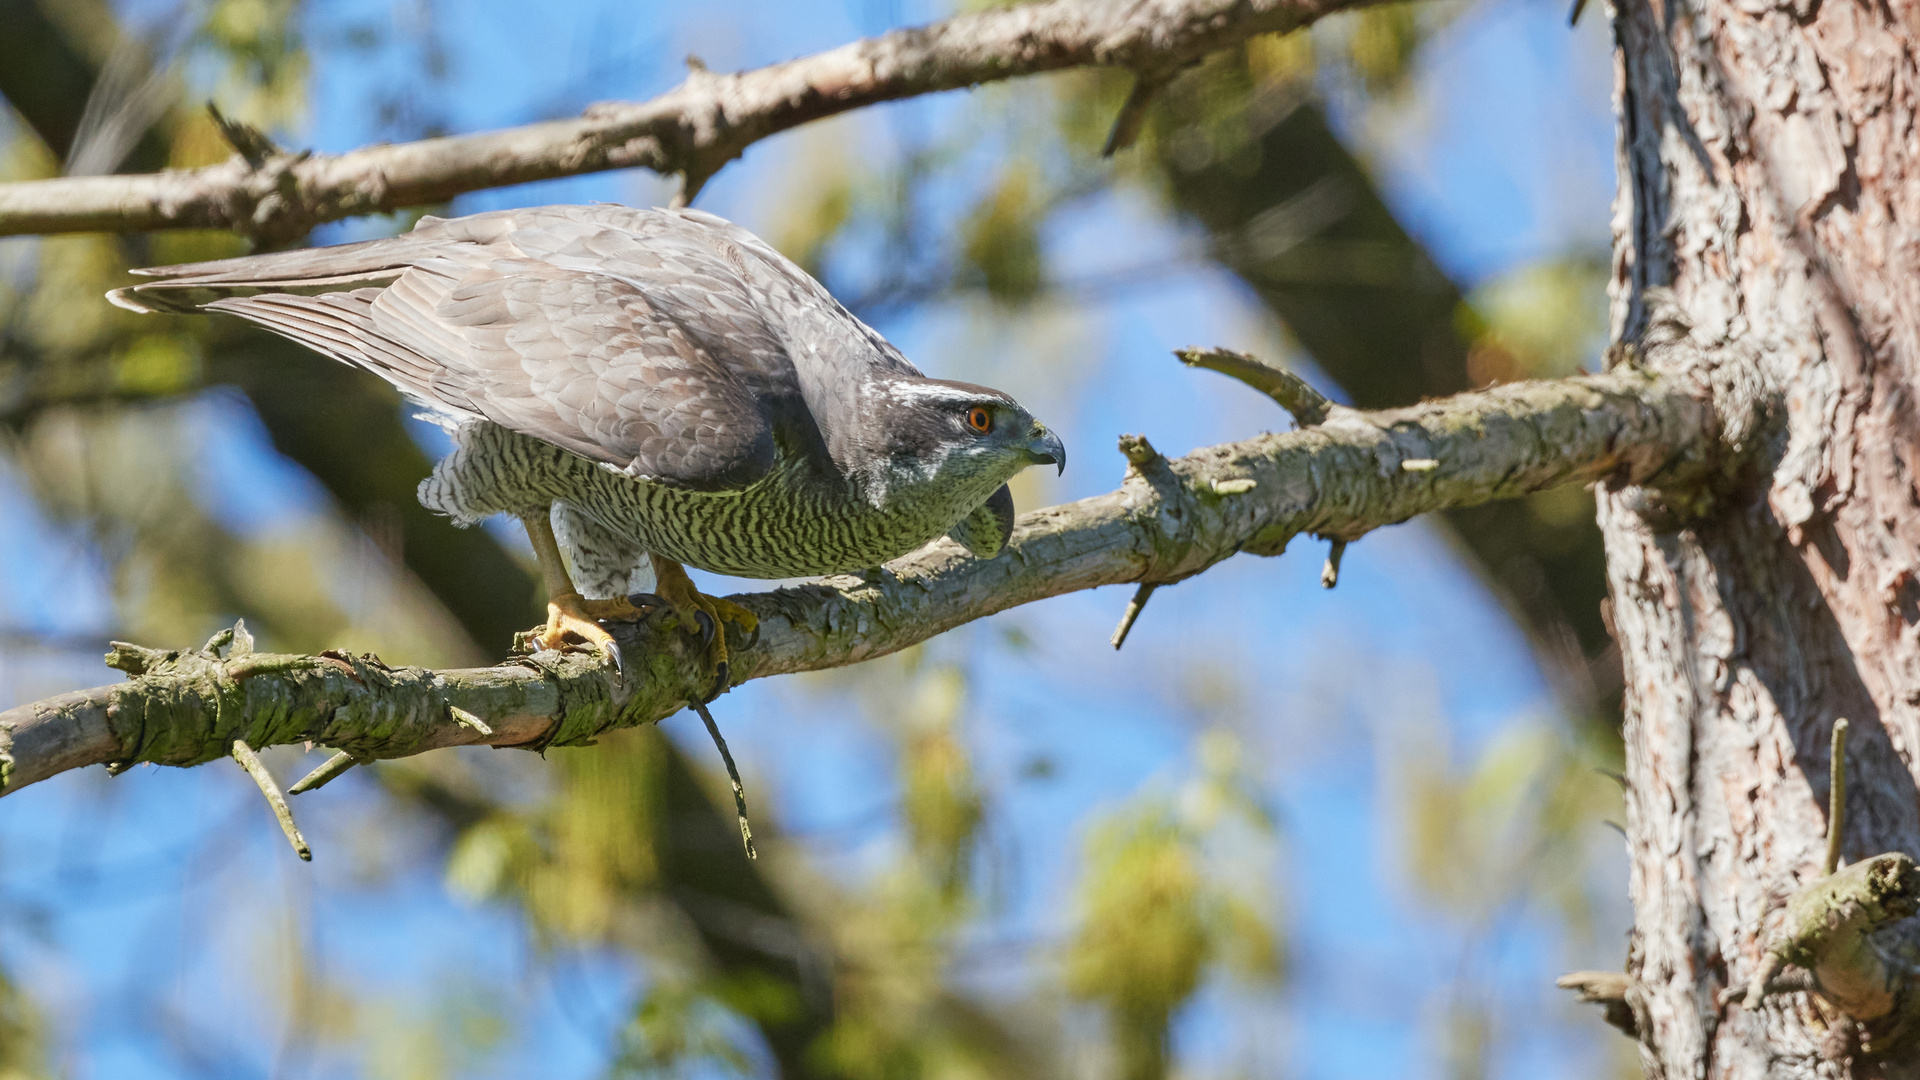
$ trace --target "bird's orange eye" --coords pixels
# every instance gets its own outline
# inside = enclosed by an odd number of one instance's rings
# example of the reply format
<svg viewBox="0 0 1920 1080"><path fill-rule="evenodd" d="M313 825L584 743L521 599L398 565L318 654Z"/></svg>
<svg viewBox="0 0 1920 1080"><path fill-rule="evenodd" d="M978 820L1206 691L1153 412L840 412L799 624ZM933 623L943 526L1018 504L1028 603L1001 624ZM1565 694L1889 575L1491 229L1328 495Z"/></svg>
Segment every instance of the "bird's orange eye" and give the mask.
<svg viewBox="0 0 1920 1080"><path fill-rule="evenodd" d="M992 415L988 409L976 406L968 411L966 418L967 425L973 430L981 434L989 433L992 429L993 423Z"/></svg>

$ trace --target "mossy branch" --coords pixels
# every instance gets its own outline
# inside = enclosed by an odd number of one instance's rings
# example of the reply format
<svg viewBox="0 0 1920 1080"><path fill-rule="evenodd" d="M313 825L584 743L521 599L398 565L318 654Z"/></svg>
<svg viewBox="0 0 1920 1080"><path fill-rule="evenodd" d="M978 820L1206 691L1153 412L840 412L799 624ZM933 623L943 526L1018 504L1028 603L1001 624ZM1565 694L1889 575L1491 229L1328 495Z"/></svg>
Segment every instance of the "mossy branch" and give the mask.
<svg viewBox="0 0 1920 1080"><path fill-rule="evenodd" d="M1754 1010L1770 995L1786 992L1814 992L1858 1024L1862 1050L1883 1056L1897 1045L1909 1047L1920 1032L1920 993L1915 993L1915 969L1910 957L1890 955L1874 939L1880 930L1920 913L1920 867L1907 853L1889 852L1840 868L1840 858L1846 811L1845 749L1850 723L1844 718L1835 720L1830 749L1829 829L1820 878L1798 890L1787 902L1783 918L1744 989L1729 988L1719 997L1722 1006L1735 1002Z"/></svg>
<svg viewBox="0 0 1920 1080"><path fill-rule="evenodd" d="M1785 963L1810 972L1815 990L1857 1021L1875 1021L1894 1013L1900 990L1909 980L1903 964L1893 963L1875 947L1871 936L1883 927L1920 912L1920 871L1911 857L1901 853L1885 853L1845 867L1796 894L1787 905L1785 920L1768 951Z"/></svg>
<svg viewBox="0 0 1920 1080"><path fill-rule="evenodd" d="M1695 489L1724 470L1715 414L1685 389L1634 368L1603 375L1510 385L1388 412L1338 411L1317 427L1205 448L1176 460L1138 449L1120 487L1106 494L1025 514L999 557L982 561L944 540L878 570L732 598L760 617L759 637L733 653L733 681L833 667L890 654L969 621L1043 598L1110 584L1165 585L1199 573L1238 552L1278 556L1302 532L1343 540L1429 512L1588 481ZM256 748L309 741L364 759L401 757L462 743L537 748L586 742L605 729L657 721L679 710L704 687L705 673L686 635L647 624L610 626L626 657L624 681L589 654L543 653L491 668L440 671L388 666L369 656L220 655L219 641L199 650L161 651L116 644L113 661L134 679L0 712L0 790L9 791L86 764L150 762L187 766L226 756L237 740ZM1408 471L1407 461L1434 462L1432 467Z"/></svg>

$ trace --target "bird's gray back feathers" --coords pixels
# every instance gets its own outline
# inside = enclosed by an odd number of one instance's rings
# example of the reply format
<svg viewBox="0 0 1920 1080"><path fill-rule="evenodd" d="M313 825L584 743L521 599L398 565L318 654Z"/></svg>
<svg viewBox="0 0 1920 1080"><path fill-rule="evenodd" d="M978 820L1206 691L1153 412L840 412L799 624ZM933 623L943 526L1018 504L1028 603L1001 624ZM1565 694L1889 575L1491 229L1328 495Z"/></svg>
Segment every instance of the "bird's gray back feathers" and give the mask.
<svg viewBox="0 0 1920 1080"><path fill-rule="evenodd" d="M426 218L410 233L390 239L140 271L159 280L115 291L113 302L140 310L228 311L380 376L454 424L481 418L656 482L702 491L741 490L769 472L778 453L823 450L837 462L851 461L865 391L872 381L920 375L897 350L845 310L815 280L747 231L699 210L662 211L598 205L502 211L449 220Z"/></svg>

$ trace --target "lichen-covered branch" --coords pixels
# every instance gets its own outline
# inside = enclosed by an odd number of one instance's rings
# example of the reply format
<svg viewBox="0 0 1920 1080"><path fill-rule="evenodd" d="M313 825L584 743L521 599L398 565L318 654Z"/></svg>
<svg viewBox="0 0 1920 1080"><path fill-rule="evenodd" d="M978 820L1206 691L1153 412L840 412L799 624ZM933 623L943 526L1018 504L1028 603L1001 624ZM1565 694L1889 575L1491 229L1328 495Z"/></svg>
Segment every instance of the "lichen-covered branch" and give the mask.
<svg viewBox="0 0 1920 1080"><path fill-rule="evenodd" d="M800 59L735 74L715 74L694 65L685 82L649 102L597 104L579 117L493 132L363 148L344 154L274 153L251 162L241 155L209 168L141 175L82 177L0 184L0 235L89 231L127 232L177 228L233 229L272 243L296 239L318 224L350 216L439 203L475 190L611 169L639 167L684 175L690 192L760 138L871 104L1085 65L1128 68L1159 82L1208 53L1263 33L1293 30L1330 13L1375 0L1054 0L955 17L926 27L900 30Z"/></svg>
<svg viewBox="0 0 1920 1080"><path fill-rule="evenodd" d="M1718 422L1709 405L1679 385L1630 368L1599 376L1510 385L1398 410L1365 413L1335 406L1321 424L1163 458L1141 437L1126 439L1127 472L1116 491L1023 515L1007 548L995 560L977 560L945 540L875 571L733 598L760 617L759 636L733 652L733 681L839 666L892 653L964 623L1035 600L1112 583L1164 584L1190 577L1239 552L1277 556L1302 532L1346 541L1426 512L1582 482L1691 487L1710 481L1722 468ZM122 646L109 661L137 676L132 680L0 712L0 752L6 792L69 769L97 763L191 765L225 756L236 738L256 747L309 741L366 758L392 758L457 744L540 747L582 742L611 727L657 721L682 708L706 678L685 634L641 624L611 627L627 659L624 682L591 655L542 653L493 668L445 671L389 667L367 656L222 655L218 640L202 650L159 652Z"/></svg>
<svg viewBox="0 0 1920 1080"><path fill-rule="evenodd" d="M1920 870L1911 856L1895 852L1874 856L1826 876L1797 892L1786 905L1783 921L1770 940L1766 954L1745 992L1727 997L1754 1010L1768 994L1782 990L1812 990L1860 1025L1864 1042L1888 1044L1911 1035L1910 1024L1920 1007L1910 960L1884 951L1875 933L1920 911ZM1792 967L1804 973L1804 981L1775 982L1782 969ZM1865 1048L1884 1053L1883 1045Z"/></svg>
<svg viewBox="0 0 1920 1080"><path fill-rule="evenodd" d="M1785 906L1784 916L1742 991L1729 986L1717 1003L1722 1007L1735 1002L1752 1011L1770 995L1788 992L1815 992L1860 1026L1857 1031L1863 1049L1880 1055L1913 1036L1913 1020L1920 1015L1920 994L1914 993L1914 961L1893 943L1875 940L1880 931L1920 912L1920 869L1910 855L1898 852L1883 853L1840 870L1839 863L1846 816L1846 775L1845 750L1850 721L1838 718L1831 735L1828 840L1820 876L1794 893Z"/></svg>

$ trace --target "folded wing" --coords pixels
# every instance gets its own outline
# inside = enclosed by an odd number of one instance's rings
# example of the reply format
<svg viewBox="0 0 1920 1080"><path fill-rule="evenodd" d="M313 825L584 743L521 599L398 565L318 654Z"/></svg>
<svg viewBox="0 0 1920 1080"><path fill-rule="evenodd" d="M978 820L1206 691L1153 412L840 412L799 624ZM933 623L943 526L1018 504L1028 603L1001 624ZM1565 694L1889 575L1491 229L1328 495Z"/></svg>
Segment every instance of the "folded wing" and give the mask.
<svg viewBox="0 0 1920 1080"><path fill-rule="evenodd" d="M589 270L529 256L514 236L541 239L557 224L587 232L610 227L571 219L547 223L536 210L424 221L414 232L392 239L140 271L158 280L111 293L114 303L139 310L228 312L383 377L422 406L456 420L485 419L644 478L701 491L739 490L768 472L775 458L773 413L798 392L782 340L726 258L693 238L669 236L662 249ZM635 251L630 235L605 243Z"/></svg>

